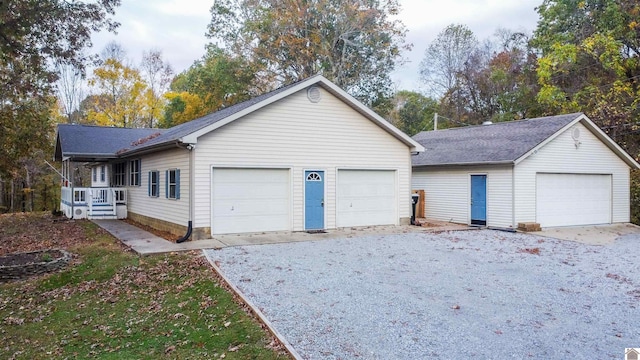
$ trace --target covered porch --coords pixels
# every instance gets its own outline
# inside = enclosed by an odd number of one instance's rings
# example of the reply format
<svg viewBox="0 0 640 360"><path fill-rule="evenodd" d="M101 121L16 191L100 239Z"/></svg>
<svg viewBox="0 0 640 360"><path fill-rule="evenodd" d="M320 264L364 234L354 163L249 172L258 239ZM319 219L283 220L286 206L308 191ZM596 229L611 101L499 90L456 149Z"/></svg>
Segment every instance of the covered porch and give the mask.
<svg viewBox="0 0 640 360"><path fill-rule="evenodd" d="M125 188L117 188L77 187L63 186L61 189L61 198L60 209L68 218L79 219L125 219L127 216L127 193Z"/></svg>

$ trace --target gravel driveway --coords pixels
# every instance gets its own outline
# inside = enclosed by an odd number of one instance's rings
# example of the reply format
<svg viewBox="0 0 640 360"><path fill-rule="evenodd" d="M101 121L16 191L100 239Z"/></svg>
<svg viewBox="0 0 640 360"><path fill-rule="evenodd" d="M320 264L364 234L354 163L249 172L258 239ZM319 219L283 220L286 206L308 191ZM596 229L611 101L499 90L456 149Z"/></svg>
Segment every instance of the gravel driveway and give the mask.
<svg viewBox="0 0 640 360"><path fill-rule="evenodd" d="M413 233L283 244L237 247L205 251L210 260L218 261L223 272L267 317L304 359L365 359L482 358L587 359L624 358L625 347L640 347L640 235L625 235L609 246L594 246L530 235L485 230L437 233Z"/></svg>

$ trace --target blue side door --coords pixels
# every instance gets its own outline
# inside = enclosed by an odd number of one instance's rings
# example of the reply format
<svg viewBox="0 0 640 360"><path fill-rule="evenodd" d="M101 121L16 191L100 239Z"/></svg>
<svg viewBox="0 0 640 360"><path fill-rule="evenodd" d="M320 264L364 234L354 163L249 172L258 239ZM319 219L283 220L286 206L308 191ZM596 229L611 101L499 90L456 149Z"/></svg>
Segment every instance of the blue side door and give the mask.
<svg viewBox="0 0 640 360"><path fill-rule="evenodd" d="M324 171L305 171L305 230L317 230L324 229Z"/></svg>
<svg viewBox="0 0 640 360"><path fill-rule="evenodd" d="M487 179L486 175L471 175L471 224L478 225L486 225L486 181Z"/></svg>

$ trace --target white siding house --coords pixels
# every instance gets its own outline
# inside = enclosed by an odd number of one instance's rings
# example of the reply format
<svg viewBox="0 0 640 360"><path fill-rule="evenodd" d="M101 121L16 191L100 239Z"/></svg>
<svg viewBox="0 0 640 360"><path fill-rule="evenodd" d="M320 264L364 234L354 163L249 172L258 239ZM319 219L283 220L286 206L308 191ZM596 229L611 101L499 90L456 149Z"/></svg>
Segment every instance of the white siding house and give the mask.
<svg viewBox="0 0 640 360"><path fill-rule="evenodd" d="M194 238L205 238L218 234L273 231L318 231L340 227L395 224L408 223L411 215L411 156L424 150L421 145L321 76L310 78L164 131L152 132L138 139L132 136L110 150L113 156L104 158L115 170L118 163L127 162L127 181L115 185L112 177L111 185L126 188L128 217L140 222L173 232L192 229ZM71 126L60 126L55 158L75 158L64 149L73 147L63 140L78 128ZM97 167L104 165L94 158Z"/></svg>
<svg viewBox="0 0 640 360"><path fill-rule="evenodd" d="M638 163L626 153L582 113L557 116L446 130L419 133L413 138L424 145L427 151L413 158L412 189L425 189L426 199L425 211L428 218L467 224L479 224L497 228L516 228L519 223L537 223L544 227L617 223L630 221L629 169L638 169ZM475 186L473 179L481 180Z"/></svg>

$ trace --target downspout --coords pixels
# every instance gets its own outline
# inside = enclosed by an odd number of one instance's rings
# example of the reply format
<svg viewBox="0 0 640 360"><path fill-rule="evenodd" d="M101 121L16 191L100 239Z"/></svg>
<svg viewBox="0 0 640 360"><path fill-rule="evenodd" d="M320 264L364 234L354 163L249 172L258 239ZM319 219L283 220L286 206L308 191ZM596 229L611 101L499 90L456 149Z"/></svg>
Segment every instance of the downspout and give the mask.
<svg viewBox="0 0 640 360"><path fill-rule="evenodd" d="M511 209L512 215L512 229L515 231L517 228L515 210L516 212L516 207L515 203L516 199L515 191L516 193L515 184L515 179L516 173L515 175L516 168L515 161L512 165L512 172L511 170L512 177L511 181L512 181L511 187L512 191L512 200L511 198L512 204L512 211Z"/></svg>
<svg viewBox="0 0 640 360"><path fill-rule="evenodd" d="M185 147L189 152L189 188L188 211L188 221L187 230L186 234L182 237L176 240L177 243L181 243L187 241L191 237L193 228L192 224L193 218L193 204L194 182L194 171L193 167L194 159L195 154L193 150L195 149L195 144L189 144Z"/></svg>

